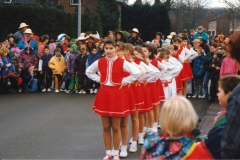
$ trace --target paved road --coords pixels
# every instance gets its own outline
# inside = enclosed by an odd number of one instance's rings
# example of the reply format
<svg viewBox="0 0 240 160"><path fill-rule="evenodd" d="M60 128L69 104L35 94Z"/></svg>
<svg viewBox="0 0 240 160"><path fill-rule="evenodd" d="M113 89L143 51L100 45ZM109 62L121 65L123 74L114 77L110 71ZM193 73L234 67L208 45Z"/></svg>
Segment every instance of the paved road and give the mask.
<svg viewBox="0 0 240 160"><path fill-rule="evenodd" d="M0 95L0 159L102 159L105 155L105 151L102 136L102 131L100 117L93 112L91 108L95 95L86 95L57 93L35 93L33 94L18 94ZM207 101L200 99L192 100L194 107L198 113L202 112L206 106L202 107ZM138 159L140 154L141 146L138 146L138 152L129 154L128 159Z"/></svg>

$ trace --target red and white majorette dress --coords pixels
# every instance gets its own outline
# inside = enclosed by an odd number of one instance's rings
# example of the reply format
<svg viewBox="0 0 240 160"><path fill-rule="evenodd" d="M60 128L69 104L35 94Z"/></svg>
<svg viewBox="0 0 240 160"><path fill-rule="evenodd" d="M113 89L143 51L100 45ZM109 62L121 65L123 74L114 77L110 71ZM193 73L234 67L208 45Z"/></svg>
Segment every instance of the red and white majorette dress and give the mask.
<svg viewBox="0 0 240 160"><path fill-rule="evenodd" d="M157 88L157 90L159 94L159 100L162 101L160 100L165 100L165 95L162 84L161 79L160 80L161 75L167 71L167 67L166 66L162 64L162 60L161 58L157 58L155 59L154 59L150 61L152 65L159 69L160 73L158 74L158 78L156 82Z"/></svg>
<svg viewBox="0 0 240 160"><path fill-rule="evenodd" d="M177 91L182 90L183 90L183 84L181 79L181 75L180 75L183 69L183 64L181 70L177 77L175 77L176 85L176 89ZM180 54L179 56L180 52L178 51L180 51L179 49L174 57L175 58L176 58L182 65L184 61L184 56L183 58Z"/></svg>
<svg viewBox="0 0 240 160"><path fill-rule="evenodd" d="M181 46L177 52L177 54L178 54L183 57L184 57L183 68L180 73L180 78L182 82L185 82L191 79L193 79L193 75L191 67L189 62L189 58L193 56L195 56L195 54L196 52L189 48Z"/></svg>
<svg viewBox="0 0 240 160"><path fill-rule="evenodd" d="M148 112L152 110L153 108L153 107L150 95L151 94L149 88L148 90L146 83L147 85L147 80L154 75L154 73L152 69L146 64L140 60L136 59L134 61L136 64L141 66L146 72L146 74L145 74L138 79L139 83L136 85L140 88L140 92L142 95L142 99L143 97L144 104L139 106L138 111L141 112ZM138 93L137 95L139 95Z"/></svg>
<svg viewBox="0 0 240 160"><path fill-rule="evenodd" d="M173 95L176 95L177 93L177 81L176 79L180 73L183 67L182 63L178 60L172 56L170 55L169 57L169 61L168 62L173 65L176 66L176 71L177 72L173 73L173 77L175 78L172 79L173 87L173 92L172 90ZM181 86L182 86L182 83L183 82L179 81Z"/></svg>
<svg viewBox="0 0 240 160"><path fill-rule="evenodd" d="M158 80L159 76L158 76L160 73L159 69L154 66L150 63L150 59L147 59L148 65L153 71L154 73L154 75L147 80L147 87L150 91L151 98L152 104L155 107L159 105L160 104L160 100L159 99L160 95L158 90L156 81Z"/></svg>
<svg viewBox="0 0 240 160"><path fill-rule="evenodd" d="M141 73L140 73L139 69L128 62L122 59L115 56L114 58L109 58L105 57L98 60L88 67L86 71L86 75L91 79L102 84L96 96L95 101L93 106L93 110L98 114L102 116L119 117L123 117L131 113L131 111L127 103L127 97L123 89L122 90L122 85L130 84L138 79ZM131 73L129 76L125 77L125 72ZM100 76L95 73L99 71L100 72Z"/></svg>
<svg viewBox="0 0 240 160"><path fill-rule="evenodd" d="M169 60L167 61L162 60L162 64L166 66L167 67L167 71L160 76L160 78L162 82L165 95L166 100L168 98L176 95L176 87L175 89L176 85L175 78L180 72L179 66L170 63Z"/></svg>

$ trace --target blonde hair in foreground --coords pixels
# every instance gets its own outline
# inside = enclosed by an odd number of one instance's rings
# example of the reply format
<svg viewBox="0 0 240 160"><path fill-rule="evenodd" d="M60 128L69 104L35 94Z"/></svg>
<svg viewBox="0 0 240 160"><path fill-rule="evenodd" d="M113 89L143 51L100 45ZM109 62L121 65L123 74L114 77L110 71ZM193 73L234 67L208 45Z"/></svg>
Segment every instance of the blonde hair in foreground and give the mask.
<svg viewBox="0 0 240 160"><path fill-rule="evenodd" d="M191 131L196 128L198 117L192 105L189 100L182 96L175 96L167 99L164 103L161 109L160 116L160 124L163 131L169 134L170 137L176 137L181 136Z"/></svg>

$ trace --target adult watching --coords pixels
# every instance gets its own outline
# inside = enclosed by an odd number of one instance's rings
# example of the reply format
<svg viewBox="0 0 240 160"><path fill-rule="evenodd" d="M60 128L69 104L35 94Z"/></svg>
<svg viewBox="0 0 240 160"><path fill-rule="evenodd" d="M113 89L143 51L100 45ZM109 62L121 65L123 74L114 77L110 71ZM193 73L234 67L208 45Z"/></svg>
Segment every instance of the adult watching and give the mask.
<svg viewBox="0 0 240 160"><path fill-rule="evenodd" d="M15 33L14 34L14 39L15 43L18 43L23 37L24 39L24 33L29 25L28 25L25 23L21 23L18 29L20 29Z"/></svg>

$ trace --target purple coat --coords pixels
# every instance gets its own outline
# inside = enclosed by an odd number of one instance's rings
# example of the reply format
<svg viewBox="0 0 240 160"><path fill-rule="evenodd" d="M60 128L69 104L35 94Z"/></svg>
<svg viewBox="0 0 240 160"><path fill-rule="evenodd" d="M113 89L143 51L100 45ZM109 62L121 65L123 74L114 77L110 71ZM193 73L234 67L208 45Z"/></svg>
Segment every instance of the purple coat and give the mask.
<svg viewBox="0 0 240 160"><path fill-rule="evenodd" d="M70 69L70 73L73 73L71 74L75 73L74 68L74 63L76 59L79 54L79 52L75 53L71 53L69 56L67 64L67 69Z"/></svg>

